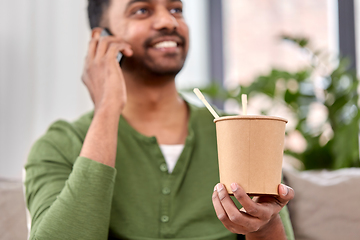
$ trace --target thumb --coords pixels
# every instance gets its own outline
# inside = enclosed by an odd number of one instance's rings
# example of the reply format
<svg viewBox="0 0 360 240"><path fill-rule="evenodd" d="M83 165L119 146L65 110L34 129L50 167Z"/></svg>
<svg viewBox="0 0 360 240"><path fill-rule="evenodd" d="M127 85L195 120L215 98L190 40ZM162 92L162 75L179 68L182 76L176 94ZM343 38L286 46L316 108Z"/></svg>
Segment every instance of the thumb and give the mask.
<svg viewBox="0 0 360 240"><path fill-rule="evenodd" d="M287 202L294 198L295 194L294 190L290 187L283 184L279 184L278 189L279 196L278 197L279 199L284 205L288 203Z"/></svg>

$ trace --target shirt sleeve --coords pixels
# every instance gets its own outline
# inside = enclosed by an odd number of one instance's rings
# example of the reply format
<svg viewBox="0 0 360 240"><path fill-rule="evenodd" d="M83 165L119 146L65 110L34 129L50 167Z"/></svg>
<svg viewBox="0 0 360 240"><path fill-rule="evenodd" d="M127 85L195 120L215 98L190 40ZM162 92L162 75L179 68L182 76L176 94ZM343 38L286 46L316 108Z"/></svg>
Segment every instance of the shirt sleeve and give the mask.
<svg viewBox="0 0 360 240"><path fill-rule="evenodd" d="M285 207L283 207L279 214L280 214L281 219L284 226L285 232L288 240L295 240L294 234L292 226L290 219L288 209L286 205Z"/></svg>
<svg viewBox="0 0 360 240"><path fill-rule="evenodd" d="M29 155L28 161L25 167L26 171L26 178L25 183L27 204L31 215L32 221L30 239L35 239L39 240L46 239L107 239L108 234L113 191L116 173L116 169L84 157L73 157L76 159L69 159L69 155L73 155L75 144L67 138L58 137L54 138L45 135L42 139L38 140L33 147Z"/></svg>

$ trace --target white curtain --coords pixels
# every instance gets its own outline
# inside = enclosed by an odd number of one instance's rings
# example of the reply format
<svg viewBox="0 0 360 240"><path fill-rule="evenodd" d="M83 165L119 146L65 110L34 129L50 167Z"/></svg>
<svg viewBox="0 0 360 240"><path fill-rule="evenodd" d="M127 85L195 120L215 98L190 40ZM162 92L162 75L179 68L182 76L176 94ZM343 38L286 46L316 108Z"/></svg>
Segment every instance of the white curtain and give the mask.
<svg viewBox="0 0 360 240"><path fill-rule="evenodd" d="M74 120L83 113L93 108L86 89L81 82L81 74L90 34L86 12L87 0L0 0L0 161L0 177L15 178L21 178L21 172L32 143L45 132L50 123L60 118L68 120ZM209 81L207 45L207 17L206 8L207 0L185 0L185 16L190 26L192 40L191 51L185 68L178 78L177 83L179 87L188 87L202 85Z"/></svg>

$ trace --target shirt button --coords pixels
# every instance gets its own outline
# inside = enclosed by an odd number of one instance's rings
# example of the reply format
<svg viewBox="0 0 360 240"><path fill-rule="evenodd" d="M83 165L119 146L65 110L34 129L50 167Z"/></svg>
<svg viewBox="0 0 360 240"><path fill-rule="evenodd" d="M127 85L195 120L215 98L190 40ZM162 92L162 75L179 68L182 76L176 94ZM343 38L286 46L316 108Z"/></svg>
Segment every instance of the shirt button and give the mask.
<svg viewBox="0 0 360 240"><path fill-rule="evenodd" d="M170 194L170 189L166 187L162 189L162 193L165 195Z"/></svg>
<svg viewBox="0 0 360 240"><path fill-rule="evenodd" d="M161 222L165 223L169 221L169 217L165 215L161 217Z"/></svg>
<svg viewBox="0 0 360 240"><path fill-rule="evenodd" d="M167 172L168 171L167 164L166 163L162 163L160 166L160 170L163 172Z"/></svg>

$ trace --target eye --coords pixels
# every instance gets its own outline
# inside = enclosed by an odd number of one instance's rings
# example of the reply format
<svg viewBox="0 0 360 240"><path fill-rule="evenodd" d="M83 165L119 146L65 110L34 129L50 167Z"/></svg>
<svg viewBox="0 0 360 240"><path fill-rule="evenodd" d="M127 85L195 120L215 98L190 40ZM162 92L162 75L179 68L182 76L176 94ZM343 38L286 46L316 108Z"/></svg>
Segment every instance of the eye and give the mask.
<svg viewBox="0 0 360 240"><path fill-rule="evenodd" d="M183 11L182 8L172 8L170 11L171 14L182 14Z"/></svg>
<svg viewBox="0 0 360 240"><path fill-rule="evenodd" d="M143 15L148 13L150 11L146 8L139 8L141 9L137 9L134 13L136 15Z"/></svg>

